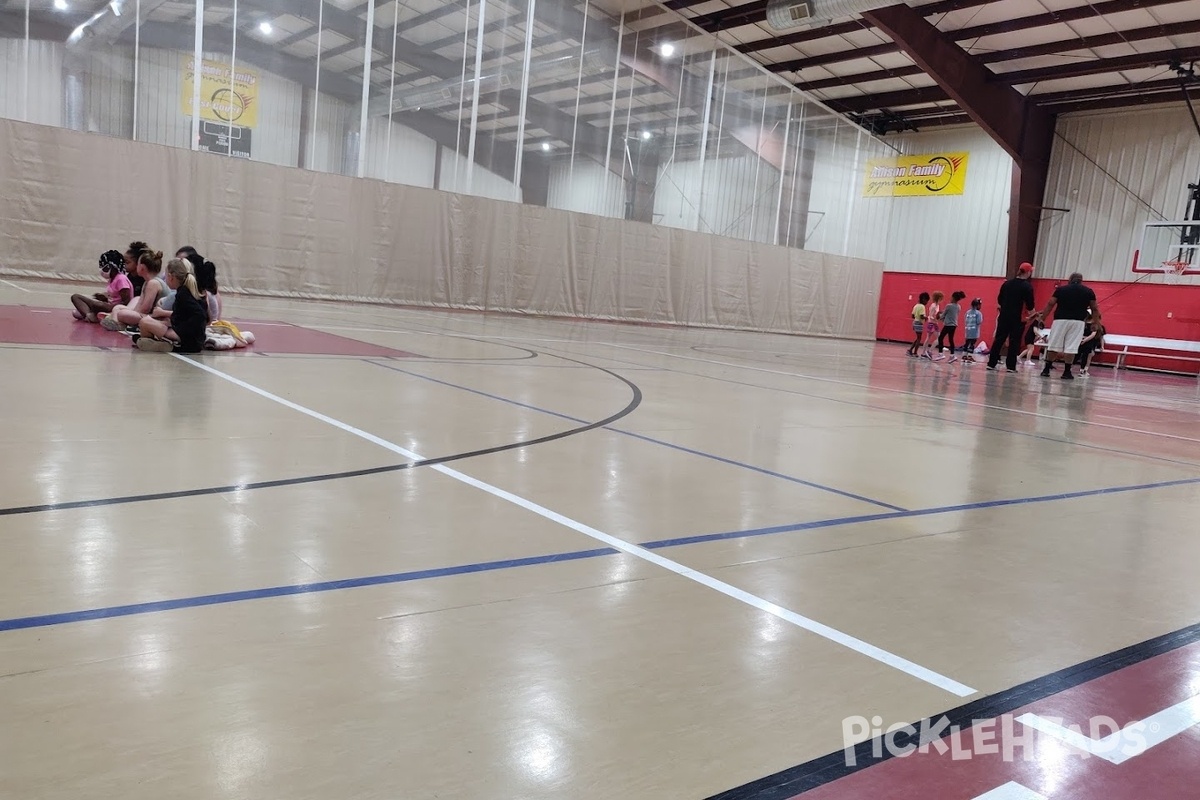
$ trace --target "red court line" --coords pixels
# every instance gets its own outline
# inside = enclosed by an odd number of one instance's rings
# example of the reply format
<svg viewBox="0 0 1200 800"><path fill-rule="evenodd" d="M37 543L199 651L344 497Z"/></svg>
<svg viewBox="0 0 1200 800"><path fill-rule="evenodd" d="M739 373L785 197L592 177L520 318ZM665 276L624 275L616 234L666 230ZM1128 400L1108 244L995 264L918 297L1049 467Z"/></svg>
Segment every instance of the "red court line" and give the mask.
<svg viewBox="0 0 1200 800"><path fill-rule="evenodd" d="M108 349L124 349L130 346L129 337L105 330L100 325L84 323L74 319L69 309L43 309L24 306L0 306L0 343L13 344L92 347ZM288 323L265 323L258 327L252 322L234 322L240 326L255 333L256 341L252 347L223 352L233 354L292 354L364 357L423 358L416 354Z"/></svg>
<svg viewBox="0 0 1200 800"><path fill-rule="evenodd" d="M1075 726L1086 736L1101 737L1109 733L1108 720L1121 728L1148 718L1200 694L1200 642L1150 658L1017 709L994 723L957 733L957 748L948 736L939 740L949 749L943 753L935 747L887 760L799 795L797 800L856 800L860 798L936 798L940 800L974 800L1012 781L1051 800L1122 800L1138 798L1197 798L1195 767L1200 761L1200 727L1190 727L1117 765L1097 755L1091 755L1016 720L1028 712L1066 727ZM1146 724L1145 734L1152 737L1159 724Z"/></svg>

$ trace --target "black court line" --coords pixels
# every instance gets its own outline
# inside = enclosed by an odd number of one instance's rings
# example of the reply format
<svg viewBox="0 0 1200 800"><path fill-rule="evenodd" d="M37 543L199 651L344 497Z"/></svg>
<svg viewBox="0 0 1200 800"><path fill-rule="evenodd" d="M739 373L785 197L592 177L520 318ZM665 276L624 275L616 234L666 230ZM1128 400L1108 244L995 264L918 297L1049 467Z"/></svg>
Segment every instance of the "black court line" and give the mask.
<svg viewBox="0 0 1200 800"><path fill-rule="evenodd" d="M792 389L715 376L672 367L658 367L659 371L700 379L797 396L893 414L931 420L957 426L991 431L1109 453L1129 458L1153 461L1192 468L1200 468L1200 463L1151 454L1139 451L1125 450L1064 438L1057 438L1052 436L945 416L906 409L893 408L866 402L830 397ZM636 362L609 356L598 356L620 366L623 370L628 365L643 366L642 362ZM553 357L561 357L560 352L548 347L546 354Z"/></svg>
<svg viewBox="0 0 1200 800"><path fill-rule="evenodd" d="M624 383L631 390L632 398L624 408L604 419L534 439L449 455L392 465L291 478L164 492L6 508L0 508L0 517L55 511L120 505L153 501L213 495L308 484L382 474L448 463L548 443L608 426L631 414L643 401L642 391L637 385L623 376L605 368L568 358L564 358L577 364L600 371Z"/></svg>
<svg viewBox="0 0 1200 800"><path fill-rule="evenodd" d="M903 729L891 734L896 746L883 746L883 736L860 743L853 748L854 766L849 766L848 749L839 750L742 786L712 796L707 800L787 800L893 758L892 752L900 752L948 734L954 727L965 731L976 723L991 720L1025 706L1157 656L1200 641L1200 624L1195 624L1077 664L968 703L941 714L912 723L912 730ZM872 752L882 752L883 756L875 756Z"/></svg>

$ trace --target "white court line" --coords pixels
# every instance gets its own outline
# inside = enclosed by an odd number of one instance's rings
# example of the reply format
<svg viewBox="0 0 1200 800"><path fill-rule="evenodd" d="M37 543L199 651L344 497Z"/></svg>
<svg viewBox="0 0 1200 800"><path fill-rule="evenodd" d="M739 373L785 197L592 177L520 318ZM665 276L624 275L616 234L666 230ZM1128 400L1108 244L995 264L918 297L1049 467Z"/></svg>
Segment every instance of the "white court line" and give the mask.
<svg viewBox="0 0 1200 800"><path fill-rule="evenodd" d="M1200 694L1131 724L1100 739L1093 739L1077 729L1068 728L1058 723L1031 713L1025 714L1017 718L1018 722L1058 739L1071 746L1091 755L1098 756L1115 765L1119 765L1176 736L1200 723Z"/></svg>
<svg viewBox="0 0 1200 800"><path fill-rule="evenodd" d="M27 293L32 293L32 290L7 280L0 279L0 283L2 283L18 290Z"/></svg>
<svg viewBox="0 0 1200 800"><path fill-rule="evenodd" d="M844 380L711 359L701 358L598 340L584 340L553 338L540 338L440 332L431 331L426 335L437 335L458 338L522 342L550 342L580 346L601 345L630 351L735 368L794 378L798 378L853 387L870 391L880 391L881 387ZM1172 434L1146 430L1082 419L1063 417L1004 406L982 403L944 395L933 397L927 394L894 388L885 388L887 394L902 394L925 399L935 399L962 405L1006 412L1061 422L1098 427L1124 432L1188 442L1200 443L1200 439ZM426 332L392 329L315 326L329 330L360 330L365 332L408 333L422 334Z"/></svg>
<svg viewBox="0 0 1200 800"><path fill-rule="evenodd" d="M974 800L1047 800L1044 796L1020 784L1011 781L1003 785L973 799Z"/></svg>
<svg viewBox="0 0 1200 800"><path fill-rule="evenodd" d="M646 549L598 530L546 508L529 500L479 480L447 466L439 464L429 468L603 543L608 546L674 573L829 640L960 697L976 694L976 690L927 668L726 583ZM173 353L175 358L262 397L372 443L411 460L422 460L419 454L343 422L288 400L206 365Z"/></svg>

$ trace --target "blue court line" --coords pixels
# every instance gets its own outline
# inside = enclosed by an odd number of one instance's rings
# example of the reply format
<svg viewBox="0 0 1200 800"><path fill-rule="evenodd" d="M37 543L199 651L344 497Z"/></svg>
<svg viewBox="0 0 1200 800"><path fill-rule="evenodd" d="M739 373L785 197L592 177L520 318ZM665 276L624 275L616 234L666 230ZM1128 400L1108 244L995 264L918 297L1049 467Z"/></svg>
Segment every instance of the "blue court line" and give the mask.
<svg viewBox="0 0 1200 800"><path fill-rule="evenodd" d="M586 559L616 554L616 549L600 548L532 557L485 562L473 564L305 584L288 585L93 609L82 611L0 620L0 632L5 631L45 627L91 620L104 619L286 596L309 594L407 582L443 577Z"/></svg>
<svg viewBox="0 0 1200 800"><path fill-rule="evenodd" d="M619 554L614 548L596 548L521 558L493 561L439 568L304 584L288 585L28 617L0 620L0 632L54 626L72 623L271 598L342 590L588 559ZM642 548L658 550L694 544L826 528L878 521L893 520L1017 505L1025 505L1096 496L1200 484L1200 478L1185 479L1020 498L996 500L923 509L846 517L746 530L671 538L641 543Z"/></svg>
<svg viewBox="0 0 1200 800"><path fill-rule="evenodd" d="M902 507L832 487L827 486L746 463L610 426L606 426L602 429L686 453L791 482L800 485L888 509L895 512L906 512ZM577 423L583 421L578 418L440 379L435 378L385 363L364 359L368 363L392 371L444 386Z"/></svg>

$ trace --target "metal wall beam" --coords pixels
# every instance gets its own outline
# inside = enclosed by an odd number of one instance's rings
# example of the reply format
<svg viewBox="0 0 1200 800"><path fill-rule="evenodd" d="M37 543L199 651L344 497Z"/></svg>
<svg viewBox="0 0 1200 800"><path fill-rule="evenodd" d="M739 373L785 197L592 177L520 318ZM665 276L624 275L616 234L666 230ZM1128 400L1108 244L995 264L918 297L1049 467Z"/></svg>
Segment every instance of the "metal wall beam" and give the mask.
<svg viewBox="0 0 1200 800"><path fill-rule="evenodd" d="M998 84L990 70L969 56L949 38L910 6L897 5L865 13L866 18L886 33L995 141L1014 159L1009 216L1007 274L1014 275L1019 262L1033 261L1055 127L1055 117L1009 86Z"/></svg>

